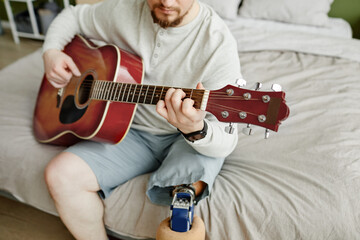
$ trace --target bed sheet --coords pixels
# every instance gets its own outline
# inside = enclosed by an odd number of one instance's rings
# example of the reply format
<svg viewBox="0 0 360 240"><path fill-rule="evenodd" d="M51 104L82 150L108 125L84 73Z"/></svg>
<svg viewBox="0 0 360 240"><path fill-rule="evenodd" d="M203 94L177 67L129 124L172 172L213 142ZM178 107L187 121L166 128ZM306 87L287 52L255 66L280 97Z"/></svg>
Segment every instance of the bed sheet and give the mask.
<svg viewBox="0 0 360 240"><path fill-rule="evenodd" d="M296 50L267 48L274 39L270 38L255 50L251 48L240 48L239 55L242 67L242 72L250 87L257 81L264 83L264 90L269 89L272 83L277 83L283 86L291 112L289 118L279 127L279 133L271 134L268 140L263 139L264 133L263 129L254 127L255 133L249 137L240 134L238 144L235 150L226 160L222 170L216 180L211 195L199 203L195 210L196 214L203 218L207 230L206 239L327 239L359 239L360 235L360 128L360 59L358 62L357 49L350 53L351 47L359 46L359 41L347 39L327 39L327 44L341 43L338 47L339 51L322 54L327 49L301 51ZM57 215L53 203L47 192L43 177L43 171L48 161L64 148L37 143L32 134L32 117L36 96L43 72L40 50L0 71L0 189L9 192L19 200L42 210ZM169 208L152 204L145 195L146 185L149 175L142 175L117 188L105 202L106 211L105 220L108 229L124 237L136 239L154 238L157 225L169 215ZM311 36L316 44L323 36ZM241 42L251 41L244 38L237 38ZM277 36L283 39L287 37Z"/></svg>
<svg viewBox="0 0 360 240"><path fill-rule="evenodd" d="M245 20L239 17L236 21L228 22L228 26L237 42L239 52L245 52L269 50L286 51L290 51L328 56L345 58L357 61L360 61L360 41L355 40L348 36L344 36L339 29L335 27L327 33L323 32L327 29L307 26L306 26L251 19ZM341 19L332 19L332 21L339 21L340 25L348 26L350 25ZM333 36L338 30L341 36Z"/></svg>

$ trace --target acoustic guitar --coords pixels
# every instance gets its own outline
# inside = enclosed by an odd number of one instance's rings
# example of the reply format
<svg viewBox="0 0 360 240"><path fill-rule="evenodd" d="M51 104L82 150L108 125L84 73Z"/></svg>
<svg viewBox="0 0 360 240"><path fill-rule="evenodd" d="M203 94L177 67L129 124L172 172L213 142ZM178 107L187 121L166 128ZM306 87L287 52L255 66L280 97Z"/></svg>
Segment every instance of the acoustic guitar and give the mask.
<svg viewBox="0 0 360 240"><path fill-rule="evenodd" d="M81 73L80 77L74 76L66 87L57 89L52 86L44 75L38 96L34 114L33 125L35 137L40 142L66 146L71 145L83 139L113 143L118 143L123 139L129 129L136 110L137 104L156 104L159 100L163 100L167 91L170 87L164 86L142 85L144 74L142 59L113 45L97 46L89 40L77 34L72 41L64 48L64 52L73 58ZM186 94L186 98L194 99L194 107L212 113L219 121L233 123L245 123L260 126L277 132L281 121L285 120L289 114L289 109L285 101L285 93L281 91L264 91L249 90L229 85L217 90L182 89Z"/></svg>

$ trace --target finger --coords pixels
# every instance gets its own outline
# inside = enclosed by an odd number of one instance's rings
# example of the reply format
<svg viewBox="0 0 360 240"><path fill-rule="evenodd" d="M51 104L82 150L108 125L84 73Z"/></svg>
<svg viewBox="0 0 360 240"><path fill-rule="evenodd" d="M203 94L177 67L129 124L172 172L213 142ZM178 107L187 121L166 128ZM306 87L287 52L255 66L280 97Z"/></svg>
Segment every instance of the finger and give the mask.
<svg viewBox="0 0 360 240"><path fill-rule="evenodd" d="M168 112L164 101L162 100L160 100L156 105L156 110L158 113L160 115L166 119L167 121L168 119Z"/></svg>
<svg viewBox="0 0 360 240"><path fill-rule="evenodd" d="M200 82L199 82L196 87L196 89L205 89L202 83Z"/></svg>
<svg viewBox="0 0 360 240"><path fill-rule="evenodd" d="M165 99L164 97L166 107L168 114L174 115L174 111L172 106L171 101L172 96L175 91L175 89L173 88L169 88L165 95Z"/></svg>
<svg viewBox="0 0 360 240"><path fill-rule="evenodd" d="M59 84L55 82L51 82L50 80L51 85L56 88L62 88L66 86L68 84Z"/></svg>
<svg viewBox="0 0 360 240"><path fill-rule="evenodd" d="M71 71L70 71L64 66L65 67L60 67L56 69L56 72L61 78L62 79L66 82L68 83L73 75Z"/></svg>
<svg viewBox="0 0 360 240"><path fill-rule="evenodd" d="M190 119L193 119L197 112L195 108L193 107L194 103L194 100L190 99L191 98L187 98L183 100L183 102L181 110L184 116L185 116Z"/></svg>
<svg viewBox="0 0 360 240"><path fill-rule="evenodd" d="M53 71L48 74L46 74L46 76L49 82L54 86L54 84L58 85L62 85L67 84L67 81L65 80L55 72Z"/></svg>
<svg viewBox="0 0 360 240"><path fill-rule="evenodd" d="M186 95L184 91L181 89L176 89L174 93L173 93L171 97L171 101L172 107L176 115L178 115L182 113L181 110L183 101L182 100Z"/></svg>
<svg viewBox="0 0 360 240"><path fill-rule="evenodd" d="M80 76L81 74L81 73L75 63L72 59L73 58L69 57L68 58L67 57L65 61L67 65L67 66L72 73L73 74L76 76Z"/></svg>

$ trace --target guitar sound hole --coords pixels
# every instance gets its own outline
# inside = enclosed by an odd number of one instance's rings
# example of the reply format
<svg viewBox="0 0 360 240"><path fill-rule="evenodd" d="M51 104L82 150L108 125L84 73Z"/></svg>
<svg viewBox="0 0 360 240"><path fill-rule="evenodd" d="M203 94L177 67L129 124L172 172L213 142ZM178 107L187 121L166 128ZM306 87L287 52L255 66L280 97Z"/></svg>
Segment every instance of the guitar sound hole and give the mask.
<svg viewBox="0 0 360 240"><path fill-rule="evenodd" d="M78 96L78 101L80 105L82 105L86 103L89 100L92 86L94 78L93 75L88 75L81 84L79 89Z"/></svg>

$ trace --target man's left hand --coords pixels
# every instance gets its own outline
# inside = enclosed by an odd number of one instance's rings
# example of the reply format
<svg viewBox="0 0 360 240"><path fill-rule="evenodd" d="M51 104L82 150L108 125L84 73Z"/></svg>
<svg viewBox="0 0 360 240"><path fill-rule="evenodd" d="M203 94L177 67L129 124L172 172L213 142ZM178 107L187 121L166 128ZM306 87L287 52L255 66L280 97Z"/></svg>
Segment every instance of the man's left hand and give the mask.
<svg viewBox="0 0 360 240"><path fill-rule="evenodd" d="M189 98L185 98L186 94L182 89L178 89L170 88L167 92L165 96L165 100L161 100L157 103L156 108L157 112L163 117L171 124L177 128L183 133L185 134L201 130L204 126L204 120L206 113L205 111L198 109L193 108L194 102L195 101ZM196 89L204 89L203 85L200 83L198 83Z"/></svg>

